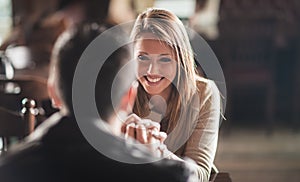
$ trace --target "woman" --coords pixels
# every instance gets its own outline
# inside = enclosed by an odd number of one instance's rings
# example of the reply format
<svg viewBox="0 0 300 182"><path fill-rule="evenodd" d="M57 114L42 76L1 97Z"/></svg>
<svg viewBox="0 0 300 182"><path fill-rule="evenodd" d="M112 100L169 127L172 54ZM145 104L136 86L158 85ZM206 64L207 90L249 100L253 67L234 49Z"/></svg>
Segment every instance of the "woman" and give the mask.
<svg viewBox="0 0 300 182"><path fill-rule="evenodd" d="M160 9L149 9L139 15L132 30L132 37L134 44L134 56L138 63L138 79L139 83L138 94L134 107L134 113L141 118L146 118L160 123L160 131L167 132L167 137L164 142L169 150L175 154L168 155L169 159L182 160L186 157L192 159L196 162L196 170L201 181L208 181L216 151L220 116L220 94L214 82L199 76L195 70L194 56L187 33L181 21L172 13L166 10ZM132 128L141 129L139 121L133 121L132 117L126 121L128 127L125 134L132 136L143 143L149 143L150 140L143 140L132 132Z"/></svg>

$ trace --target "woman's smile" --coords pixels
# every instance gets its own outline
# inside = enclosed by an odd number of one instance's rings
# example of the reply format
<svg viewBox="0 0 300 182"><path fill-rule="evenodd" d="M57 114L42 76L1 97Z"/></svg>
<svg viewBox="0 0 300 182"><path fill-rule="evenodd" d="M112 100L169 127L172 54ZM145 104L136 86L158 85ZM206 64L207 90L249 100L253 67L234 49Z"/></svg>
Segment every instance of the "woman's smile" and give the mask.
<svg viewBox="0 0 300 182"><path fill-rule="evenodd" d="M160 81L161 81L165 78L160 76L155 76L147 75L143 77L147 80L147 81L149 85L153 85L154 86L160 83Z"/></svg>
<svg viewBox="0 0 300 182"><path fill-rule="evenodd" d="M176 76L177 72L177 62L174 56L174 51L167 43L159 41L153 34L145 33L142 34L140 39L138 39L135 45L135 56L138 62L138 79L141 84L144 88L147 93L151 95L159 95L163 96L167 98L169 94L170 89L172 82Z"/></svg>

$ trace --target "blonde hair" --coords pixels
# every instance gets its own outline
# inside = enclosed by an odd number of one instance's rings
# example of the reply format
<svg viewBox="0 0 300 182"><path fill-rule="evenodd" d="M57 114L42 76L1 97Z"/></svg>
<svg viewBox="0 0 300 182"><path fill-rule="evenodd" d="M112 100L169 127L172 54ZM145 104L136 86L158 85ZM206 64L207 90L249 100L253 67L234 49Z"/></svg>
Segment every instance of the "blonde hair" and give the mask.
<svg viewBox="0 0 300 182"><path fill-rule="evenodd" d="M177 16L168 10L155 8L149 8L138 16L131 33L131 39L134 41L140 37L142 33L152 33L158 40L166 43L173 49L177 63L177 73L174 85L172 85L172 90L167 103L167 111L164 120L169 122L166 131L168 134L176 126L180 113L181 106L188 104L188 103L197 90L196 81L196 76L194 56L188 36L184 26ZM150 112L148 103L149 101L149 96L143 88L140 85L138 91L138 96L135 102L134 112L141 117L147 116Z"/></svg>

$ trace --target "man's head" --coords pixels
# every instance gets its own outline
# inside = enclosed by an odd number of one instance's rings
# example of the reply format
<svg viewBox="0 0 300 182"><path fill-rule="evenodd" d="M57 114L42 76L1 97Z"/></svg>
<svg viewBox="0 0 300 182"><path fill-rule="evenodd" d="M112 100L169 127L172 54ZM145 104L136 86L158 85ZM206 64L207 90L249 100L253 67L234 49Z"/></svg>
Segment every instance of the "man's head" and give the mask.
<svg viewBox="0 0 300 182"><path fill-rule="evenodd" d="M52 56L49 80L48 83L50 95L55 106L73 115L72 92L72 86L74 74L78 63L82 54L87 47L101 32L95 24L88 24L81 26L74 30L66 32L60 37L55 45ZM131 86L133 78L132 73L130 74L125 71L120 71L121 68L130 61L131 56L129 46L127 45L119 48L115 51L105 60L98 60L104 62L103 66L102 66L98 75L95 87L95 98L99 113L103 120L108 121L111 119L115 111L123 110L127 111L129 104L132 108L134 101L136 92L136 88ZM105 38L111 43L104 43L105 45L114 43L117 44L117 40L115 40L114 35ZM113 82L115 87L116 92L112 91ZM86 70L87 75L90 70ZM99 50L99 54L101 54L101 50ZM130 70L133 71L134 67ZM132 75L129 78L128 75Z"/></svg>

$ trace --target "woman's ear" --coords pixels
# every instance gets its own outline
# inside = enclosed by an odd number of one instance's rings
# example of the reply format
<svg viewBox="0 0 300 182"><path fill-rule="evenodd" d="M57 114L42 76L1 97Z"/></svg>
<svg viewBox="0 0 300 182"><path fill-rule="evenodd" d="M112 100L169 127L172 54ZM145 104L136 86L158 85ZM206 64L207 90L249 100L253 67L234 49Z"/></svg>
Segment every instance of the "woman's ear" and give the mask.
<svg viewBox="0 0 300 182"><path fill-rule="evenodd" d="M128 113L132 113L132 111L137 94L138 83L139 82L135 81L127 92L122 98L120 105L120 110L126 111Z"/></svg>

